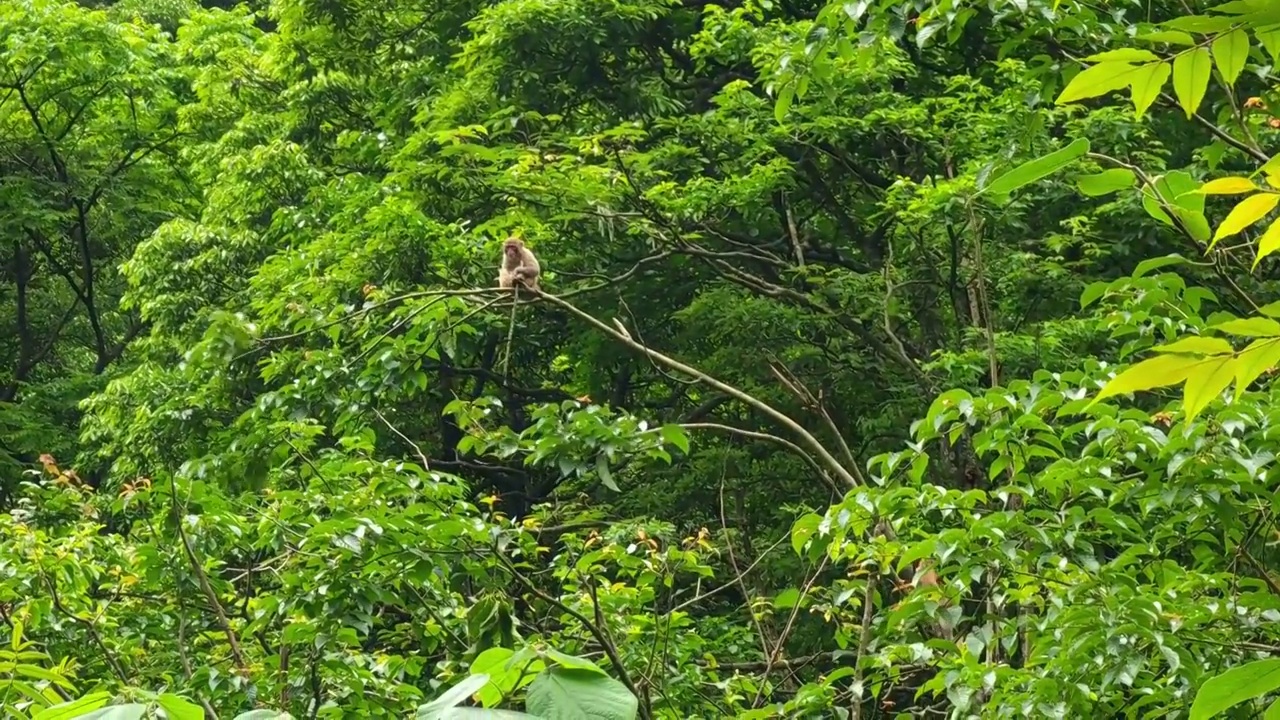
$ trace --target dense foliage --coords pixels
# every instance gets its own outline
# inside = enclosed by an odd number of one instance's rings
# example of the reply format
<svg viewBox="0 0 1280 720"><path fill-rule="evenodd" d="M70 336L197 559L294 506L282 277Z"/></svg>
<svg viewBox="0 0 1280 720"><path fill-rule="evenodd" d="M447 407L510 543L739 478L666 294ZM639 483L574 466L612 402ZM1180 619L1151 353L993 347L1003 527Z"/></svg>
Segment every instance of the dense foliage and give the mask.
<svg viewBox="0 0 1280 720"><path fill-rule="evenodd" d="M1280 160L1280 7L1271 1L1092 3L1063 0L504 0L498 3L0 0L0 639L0 716L18 718L840 718L1280 717L1280 450L1280 272ZM519 236L541 259L541 295L496 288L499 246Z"/></svg>

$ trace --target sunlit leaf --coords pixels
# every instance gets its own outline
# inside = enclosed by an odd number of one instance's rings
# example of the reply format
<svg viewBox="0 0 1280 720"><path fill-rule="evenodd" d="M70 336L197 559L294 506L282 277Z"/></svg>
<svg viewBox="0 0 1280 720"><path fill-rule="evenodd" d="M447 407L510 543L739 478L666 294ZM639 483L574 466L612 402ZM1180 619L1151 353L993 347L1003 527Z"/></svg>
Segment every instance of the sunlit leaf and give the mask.
<svg viewBox="0 0 1280 720"><path fill-rule="evenodd" d="M1059 105L1099 96L1130 85L1135 73L1140 67L1127 62L1103 62L1092 66L1076 74L1054 101Z"/></svg>
<svg viewBox="0 0 1280 720"><path fill-rule="evenodd" d="M1131 187L1136 183L1136 176L1131 170L1124 168L1113 168L1097 174L1078 177L1076 181L1077 186L1082 193L1088 196L1094 197L1113 193L1119 190Z"/></svg>
<svg viewBox="0 0 1280 720"><path fill-rule="evenodd" d="M1097 53L1083 59L1090 63L1113 62L1119 62L1142 63L1161 60L1159 56L1149 51L1136 48L1120 48Z"/></svg>
<svg viewBox="0 0 1280 720"><path fill-rule="evenodd" d="M1280 221L1273 221L1259 239L1257 253L1251 269L1255 269L1262 259L1280 250Z"/></svg>
<svg viewBox="0 0 1280 720"><path fill-rule="evenodd" d="M1159 31L1136 36L1135 39L1149 42L1153 42L1185 46L1191 46L1196 44L1195 39L1187 33L1173 30L1167 31Z"/></svg>
<svg viewBox="0 0 1280 720"><path fill-rule="evenodd" d="M1195 418L1210 402L1221 394L1234 378L1237 360L1233 357L1207 359L1188 375L1184 389L1183 405L1188 421Z"/></svg>
<svg viewBox="0 0 1280 720"><path fill-rule="evenodd" d="M55 705L45 708L34 715L32 720L69 720L80 717L89 712L103 707L110 701L112 694L108 692L96 692L77 699Z"/></svg>
<svg viewBox="0 0 1280 720"><path fill-rule="evenodd" d="M1259 190L1258 186L1248 178L1234 177L1225 177L1210 181L1200 188L1199 192L1208 195L1230 195L1247 193Z"/></svg>
<svg viewBox="0 0 1280 720"><path fill-rule="evenodd" d="M1179 54L1173 61L1173 88L1180 105L1188 118L1192 117L1203 100L1211 74L1212 59L1208 48L1198 47Z"/></svg>
<svg viewBox="0 0 1280 720"><path fill-rule="evenodd" d="M1237 356L1235 379L1236 384L1234 394L1237 400L1245 392L1250 384L1263 373L1269 370L1280 362L1280 340L1275 339L1263 338L1254 341Z"/></svg>
<svg viewBox="0 0 1280 720"><path fill-rule="evenodd" d="M1019 188L1048 176L1073 162L1088 152L1090 146L1088 139L1080 138L1063 148L1016 167L993 180L982 192L997 197L1003 196Z"/></svg>
<svg viewBox="0 0 1280 720"><path fill-rule="evenodd" d="M1238 233L1263 218L1275 208L1280 201L1280 194L1272 193L1260 193L1251 196L1237 204L1219 226L1213 237L1213 242L1209 249L1220 240Z"/></svg>
<svg viewBox="0 0 1280 720"><path fill-rule="evenodd" d="M1207 362L1217 361L1176 354L1162 354L1142 361L1130 367L1113 378L1100 390L1093 403L1111 396L1176 385L1182 382L1198 367Z"/></svg>
<svg viewBox="0 0 1280 720"><path fill-rule="evenodd" d="M1136 117L1141 118L1145 112L1159 95L1161 90L1171 73L1170 63L1160 62L1142 66L1138 71L1133 74L1131 84L1131 96L1136 112Z"/></svg>
<svg viewBox="0 0 1280 720"><path fill-rule="evenodd" d="M1244 67L1247 59L1250 47L1249 38L1243 29L1236 29L1230 32L1220 35L1212 42L1212 54L1219 71L1227 85L1233 85Z"/></svg>
<svg viewBox="0 0 1280 720"><path fill-rule="evenodd" d="M1207 720L1236 705L1263 696L1280 688L1280 657L1254 661L1232 668L1205 681L1198 690L1190 710L1190 720Z"/></svg>
<svg viewBox="0 0 1280 720"><path fill-rule="evenodd" d="M1228 354L1234 352L1233 345L1221 338L1198 336L1187 336L1171 343L1157 346L1152 348L1152 352L1171 353L1187 353L1205 355L1215 355Z"/></svg>
<svg viewBox="0 0 1280 720"><path fill-rule="evenodd" d="M1280 322L1266 317L1253 317L1240 319L1232 319L1210 325L1212 329L1229 334L1250 337L1275 337L1280 336Z"/></svg>
<svg viewBox="0 0 1280 720"><path fill-rule="evenodd" d="M564 668L549 668L538 676L529 687L526 697L526 709L538 717L547 720L634 720L638 711L638 700L623 684L606 675L587 671Z"/></svg>

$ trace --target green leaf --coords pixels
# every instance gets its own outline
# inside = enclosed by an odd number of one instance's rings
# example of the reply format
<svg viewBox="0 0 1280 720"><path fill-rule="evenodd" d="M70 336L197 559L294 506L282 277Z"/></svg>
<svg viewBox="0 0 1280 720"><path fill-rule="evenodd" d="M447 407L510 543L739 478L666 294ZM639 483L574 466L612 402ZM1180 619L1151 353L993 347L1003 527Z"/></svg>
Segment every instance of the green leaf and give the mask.
<svg viewBox="0 0 1280 720"><path fill-rule="evenodd" d="M1212 34L1222 32L1232 27L1236 22L1233 18L1195 15L1177 17L1161 24L1170 30L1193 32L1203 34Z"/></svg>
<svg viewBox="0 0 1280 720"><path fill-rule="evenodd" d="M178 695L165 693L157 696L157 702L165 711L171 720L204 720L204 710L198 705Z"/></svg>
<svg viewBox="0 0 1280 720"><path fill-rule="evenodd" d="M1110 62L1132 62L1142 63L1162 60L1159 56L1149 51L1136 48L1121 48L1093 54L1083 59L1087 62L1093 63Z"/></svg>
<svg viewBox="0 0 1280 720"><path fill-rule="evenodd" d="M1260 220L1273 210L1280 201L1280 194L1272 193L1260 193L1251 196L1237 204L1219 226L1213 237L1213 241L1210 245L1209 250L1221 239L1234 235Z"/></svg>
<svg viewBox="0 0 1280 720"><path fill-rule="evenodd" d="M1153 270L1172 265L1185 263L1189 261L1179 254L1174 253L1165 256L1154 258L1150 258L1139 263L1131 274L1131 277L1138 278L1143 276Z"/></svg>
<svg viewBox="0 0 1280 720"><path fill-rule="evenodd" d="M1199 336L1187 336L1168 344L1153 347L1151 351L1161 353L1175 353L1209 355L1217 355L1230 354L1234 352L1234 347L1228 342L1222 338Z"/></svg>
<svg viewBox="0 0 1280 720"><path fill-rule="evenodd" d="M1079 190L1086 196L1095 197L1109 194L1133 186L1136 181L1136 176L1131 170L1124 168L1114 168L1097 174L1077 177L1076 183Z"/></svg>
<svg viewBox="0 0 1280 720"><path fill-rule="evenodd" d="M1265 48L1272 57L1275 62L1280 63L1280 28L1267 29L1269 30L1255 29L1254 32L1255 36L1260 44Z"/></svg>
<svg viewBox="0 0 1280 720"><path fill-rule="evenodd" d="M1199 366L1213 360L1207 360L1175 354L1163 354L1142 361L1130 367L1113 378L1101 389L1092 404L1111 396L1176 385L1182 382Z"/></svg>
<svg viewBox="0 0 1280 720"><path fill-rule="evenodd" d="M1206 720L1238 704L1267 694L1280 688L1280 657L1251 662L1237 667L1209 679L1198 689L1190 711L1190 720Z"/></svg>
<svg viewBox="0 0 1280 720"><path fill-rule="evenodd" d="M595 464L597 474L603 484L607 487L615 492L620 492L620 489L612 477L607 458L603 452L596 454Z"/></svg>
<svg viewBox="0 0 1280 720"><path fill-rule="evenodd" d="M526 698L526 710L546 720L634 720L638 711L638 700L623 684L608 676L586 671L564 668L550 668L538 676L529 687Z"/></svg>
<svg viewBox="0 0 1280 720"><path fill-rule="evenodd" d="M1239 399L1253 381L1263 373L1276 366L1280 359L1280 340L1265 338L1254 341L1237 356L1235 379L1235 398Z"/></svg>
<svg viewBox="0 0 1280 720"><path fill-rule="evenodd" d="M1105 281L1096 281L1086 286L1082 293L1079 301L1082 309L1086 308L1104 295L1109 287L1109 283Z"/></svg>
<svg viewBox="0 0 1280 720"><path fill-rule="evenodd" d="M255 709L236 716L233 720L292 720L293 716L290 713L267 709Z"/></svg>
<svg viewBox="0 0 1280 720"><path fill-rule="evenodd" d="M795 96L796 86L789 82L781 88L775 107L775 119L779 124L783 123Z"/></svg>
<svg viewBox="0 0 1280 720"><path fill-rule="evenodd" d="M1169 30L1171 31L1160 31L1136 36L1135 39L1150 42L1154 42L1185 46L1192 46L1196 44L1195 39L1190 35L1184 32Z"/></svg>
<svg viewBox="0 0 1280 720"><path fill-rule="evenodd" d="M605 671L588 659L566 654L551 648L548 648L543 651L543 655L560 667L564 668L580 670L606 675Z"/></svg>
<svg viewBox="0 0 1280 720"><path fill-rule="evenodd" d="M773 607L779 609L787 609L795 607L800 600L801 594L797 588L787 588L776 595L773 600Z"/></svg>
<svg viewBox="0 0 1280 720"><path fill-rule="evenodd" d="M148 707L145 703L131 703L101 708L87 714L75 716L75 720L138 720L143 717Z"/></svg>
<svg viewBox="0 0 1280 720"><path fill-rule="evenodd" d="M1014 168L995 179L983 190L978 194L986 193L996 196L1004 196L1017 189L1048 176L1066 166L1088 152L1090 146L1088 139L1080 138L1063 148Z"/></svg>
<svg viewBox="0 0 1280 720"><path fill-rule="evenodd" d="M1111 91L1129 86L1140 67L1127 62L1104 62L1092 66L1076 74L1054 101L1059 105L1099 96Z"/></svg>
<svg viewBox="0 0 1280 720"><path fill-rule="evenodd" d="M823 520L822 516L813 513L809 513L795 520L791 530L791 544L797 555L801 554L805 544L815 534Z"/></svg>
<svg viewBox="0 0 1280 720"><path fill-rule="evenodd" d="M470 675L436 699L418 707L415 716L416 720L445 720L447 711L465 701L482 688L489 682L489 675L482 673Z"/></svg>
<svg viewBox="0 0 1280 720"><path fill-rule="evenodd" d="M1232 319L1211 325L1210 328L1229 334L1250 337L1275 337L1280 336L1280 322L1269 318L1261 317L1252 317L1243 319Z"/></svg>
<svg viewBox="0 0 1280 720"><path fill-rule="evenodd" d="M79 717L85 713L103 707L110 701L112 694L108 692L96 692L80 698L48 707L40 711L33 716L32 720L68 720Z"/></svg>
<svg viewBox="0 0 1280 720"><path fill-rule="evenodd" d="M1237 361L1234 357L1224 357L1205 360L1188 375L1184 389L1183 405L1189 421L1195 418L1209 403L1220 395L1234 378Z"/></svg>
<svg viewBox="0 0 1280 720"><path fill-rule="evenodd" d="M659 431L663 440L674 445L687 455L689 453L690 447L688 436L683 428L678 425L669 424L661 427Z"/></svg>
<svg viewBox="0 0 1280 720"><path fill-rule="evenodd" d="M1272 703L1266 711L1263 717L1263 720L1280 720L1280 698Z"/></svg>
<svg viewBox="0 0 1280 720"><path fill-rule="evenodd" d="M1188 119L1194 115L1204 97L1211 74L1212 61L1209 50L1201 46L1181 53L1174 59L1172 71L1174 92Z"/></svg>
<svg viewBox="0 0 1280 720"><path fill-rule="evenodd" d="M1254 261L1250 270L1254 270L1262 259L1276 252L1280 247L1280 221L1273 221L1259 239L1257 253Z"/></svg>
<svg viewBox="0 0 1280 720"><path fill-rule="evenodd" d="M1219 71L1227 85L1233 85L1244 67L1247 59L1250 47L1249 39L1244 30L1236 29L1228 33L1218 36L1212 43L1212 54Z"/></svg>
<svg viewBox="0 0 1280 720"><path fill-rule="evenodd" d="M1258 186L1248 178L1234 177L1225 177L1210 181L1200 188L1199 192L1208 195L1232 195L1258 191Z"/></svg>

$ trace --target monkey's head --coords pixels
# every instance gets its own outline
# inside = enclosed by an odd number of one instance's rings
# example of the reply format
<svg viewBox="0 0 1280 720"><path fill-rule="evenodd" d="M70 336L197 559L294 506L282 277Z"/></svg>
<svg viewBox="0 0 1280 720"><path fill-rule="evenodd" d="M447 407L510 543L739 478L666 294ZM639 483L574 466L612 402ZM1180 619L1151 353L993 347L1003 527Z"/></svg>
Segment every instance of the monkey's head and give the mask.
<svg viewBox="0 0 1280 720"><path fill-rule="evenodd" d="M504 258L507 262L513 265L518 265L525 251L525 247L523 241L514 237L510 237L504 243L503 250Z"/></svg>

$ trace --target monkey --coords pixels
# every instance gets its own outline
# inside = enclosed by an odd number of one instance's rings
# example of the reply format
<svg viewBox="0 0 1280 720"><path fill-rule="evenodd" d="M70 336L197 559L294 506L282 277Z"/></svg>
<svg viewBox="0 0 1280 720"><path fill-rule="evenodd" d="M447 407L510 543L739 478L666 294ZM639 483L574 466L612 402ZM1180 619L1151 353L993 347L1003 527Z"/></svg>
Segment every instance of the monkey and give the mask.
<svg viewBox="0 0 1280 720"><path fill-rule="evenodd" d="M540 265L532 251L524 245L523 241L511 236L504 242L502 258L500 263L498 281L500 287L506 289L517 287L538 292L539 288L538 280L540 273Z"/></svg>

